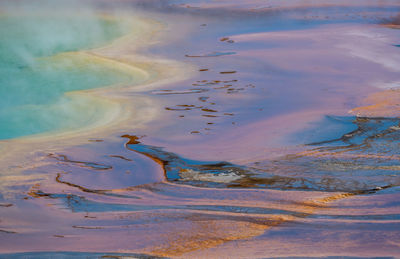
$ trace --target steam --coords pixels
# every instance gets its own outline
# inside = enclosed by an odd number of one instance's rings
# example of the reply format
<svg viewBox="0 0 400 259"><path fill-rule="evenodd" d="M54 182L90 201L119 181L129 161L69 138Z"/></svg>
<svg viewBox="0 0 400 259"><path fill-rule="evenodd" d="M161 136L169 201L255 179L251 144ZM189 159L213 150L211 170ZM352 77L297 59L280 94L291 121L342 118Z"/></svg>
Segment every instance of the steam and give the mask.
<svg viewBox="0 0 400 259"><path fill-rule="evenodd" d="M8 1L0 3L0 8L3 12L1 19L0 31L2 36L1 43L2 50L8 47L8 54L7 61L22 62L31 63L36 57L49 56L61 52L78 50L84 48L90 48L98 46L111 39L121 36L129 30L129 24L125 23L115 14L116 10L108 11L108 13L102 13L95 7L84 2L70 1L61 1L36 1L32 2L22 1Z"/></svg>
<svg viewBox="0 0 400 259"><path fill-rule="evenodd" d="M68 110L64 94L70 91L106 86L131 80L131 76L110 67L94 60L89 60L85 57L64 55L59 59L58 55L102 46L132 31L132 20L122 19L117 8L107 7L107 13L100 7L90 2L70 0L53 0L25 1L7 0L0 3L0 139L16 137L51 130L49 125L64 127L70 118L71 125L81 120L76 115L77 110L72 107ZM60 111L57 115L51 109ZM57 108L57 104L62 105L62 109ZM84 120L90 121L90 117Z"/></svg>

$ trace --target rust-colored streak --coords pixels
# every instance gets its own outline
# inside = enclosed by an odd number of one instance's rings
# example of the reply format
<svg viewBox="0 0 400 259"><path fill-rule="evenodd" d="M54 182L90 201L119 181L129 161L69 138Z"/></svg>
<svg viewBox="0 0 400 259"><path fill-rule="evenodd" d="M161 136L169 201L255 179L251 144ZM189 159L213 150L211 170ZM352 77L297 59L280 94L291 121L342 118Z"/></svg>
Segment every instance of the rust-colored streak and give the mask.
<svg viewBox="0 0 400 259"><path fill-rule="evenodd" d="M85 229L89 230L96 229L104 229L103 227L95 226L81 226L73 225L72 228L81 229Z"/></svg>
<svg viewBox="0 0 400 259"><path fill-rule="evenodd" d="M224 71L220 72L220 74L233 74L237 72L238 71Z"/></svg>
<svg viewBox="0 0 400 259"><path fill-rule="evenodd" d="M81 191L89 193L104 194L110 190L95 190L89 189L79 185L68 182L61 180L61 175L62 174L58 173L55 180L56 180L56 182L70 186L76 188L80 189Z"/></svg>
<svg viewBox="0 0 400 259"><path fill-rule="evenodd" d="M128 138L129 140L126 144L130 145L129 144L135 145L133 144L140 144L141 142L139 141L140 137L132 135L125 134L125 135L120 136L123 138Z"/></svg>
<svg viewBox="0 0 400 259"><path fill-rule="evenodd" d="M80 161L69 159L66 155L56 154L49 154L48 157L50 157L62 162L70 163L80 165L78 166L89 168L95 170L108 170L112 169L112 166L102 164L98 163L90 162Z"/></svg>
<svg viewBox="0 0 400 259"><path fill-rule="evenodd" d="M193 105L175 105L181 107L195 108L197 106Z"/></svg>
<svg viewBox="0 0 400 259"><path fill-rule="evenodd" d="M127 145L131 145L140 144L140 142L136 140L140 139L141 138L133 135L129 135L125 134L127 135L123 135L120 137L126 138L130 139L129 140L125 145L126 148L135 152L143 155L147 157L148 157L161 166L165 177L166 177L166 173L165 166L166 162L161 160L158 158L146 153L137 151L129 148Z"/></svg>
<svg viewBox="0 0 400 259"><path fill-rule="evenodd" d="M10 207L14 205L10 203L9 203L7 204L0 204L0 207Z"/></svg>
<svg viewBox="0 0 400 259"><path fill-rule="evenodd" d="M183 111L192 110L189 108L175 108L165 107L165 110L172 111Z"/></svg>
<svg viewBox="0 0 400 259"><path fill-rule="evenodd" d="M232 40L228 37L224 37L220 39L221 42L234 43L234 40Z"/></svg>
<svg viewBox="0 0 400 259"><path fill-rule="evenodd" d="M133 160L120 155L109 155L109 157L117 158L127 161L133 161Z"/></svg>
<svg viewBox="0 0 400 259"><path fill-rule="evenodd" d="M202 108L204 109L201 109L202 111L207 112L212 112L213 113L218 112L218 111L206 108Z"/></svg>

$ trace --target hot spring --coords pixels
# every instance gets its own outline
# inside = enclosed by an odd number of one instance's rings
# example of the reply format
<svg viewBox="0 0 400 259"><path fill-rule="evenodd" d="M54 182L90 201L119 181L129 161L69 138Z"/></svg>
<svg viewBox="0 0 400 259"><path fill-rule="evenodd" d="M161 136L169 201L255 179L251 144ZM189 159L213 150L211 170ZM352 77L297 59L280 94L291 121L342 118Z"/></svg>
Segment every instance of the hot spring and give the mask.
<svg viewBox="0 0 400 259"><path fill-rule="evenodd" d="M100 120L107 108L101 100L81 96L78 91L120 85L130 85L143 81L146 75L133 67L121 66L114 60L96 54L94 50L103 46L112 44L115 40L131 33L135 23L131 20L125 20L106 14L90 13L82 10L75 13L65 11L58 13L50 13L34 8L28 12L27 8L23 10L16 8L10 8L0 15L0 94L1 98L0 107L0 139L8 139L42 133L77 129Z"/></svg>

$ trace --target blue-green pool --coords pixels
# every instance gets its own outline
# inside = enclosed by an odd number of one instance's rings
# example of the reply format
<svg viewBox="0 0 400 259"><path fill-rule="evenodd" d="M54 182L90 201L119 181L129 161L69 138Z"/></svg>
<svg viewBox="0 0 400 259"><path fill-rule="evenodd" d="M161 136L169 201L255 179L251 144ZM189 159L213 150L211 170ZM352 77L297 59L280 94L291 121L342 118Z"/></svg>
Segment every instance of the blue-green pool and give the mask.
<svg viewBox="0 0 400 259"><path fill-rule="evenodd" d="M102 87L117 84L126 84L135 80L135 75L118 69L96 59L91 59L90 55L80 54L75 51L100 47L130 32L130 24L107 16L63 14L44 15L40 13L26 14L0 14L0 139L8 139L62 129L72 129L90 121L97 112L93 109L87 111L81 101L74 100L65 94L72 91ZM78 103L81 107L72 107Z"/></svg>

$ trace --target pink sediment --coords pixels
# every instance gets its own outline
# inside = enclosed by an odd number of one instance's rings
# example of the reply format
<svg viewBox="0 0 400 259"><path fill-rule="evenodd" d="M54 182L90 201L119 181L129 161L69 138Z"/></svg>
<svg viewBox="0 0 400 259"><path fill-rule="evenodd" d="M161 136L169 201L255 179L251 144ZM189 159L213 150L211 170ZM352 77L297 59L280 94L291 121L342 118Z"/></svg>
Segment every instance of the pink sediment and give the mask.
<svg viewBox="0 0 400 259"><path fill-rule="evenodd" d="M397 204L399 193L359 196L355 193L231 188L204 188L166 182L164 163L159 159L124 149L124 144L134 145L143 140L146 144L165 147L167 151L177 153L191 159L226 161L242 164L292 155L314 157L387 159L384 155L313 151L290 140L290 136L327 114L344 115L367 95L376 91L375 79L395 81L399 73L360 54L354 56L351 48L364 39L366 48L375 46L369 37L350 34L354 32L374 32L387 33L373 26L336 25L298 31L272 32L229 36L234 42L236 55L192 61L200 67L205 67L198 77L181 82L167 83L145 96L151 101L142 104L154 105L159 118L140 126L125 124L121 130L113 128L112 133L86 135L91 139L106 135L101 140L77 146L52 148L50 157L48 149L34 155L21 167L28 173L3 177L9 183L6 187L8 195L23 195L12 206L2 207L1 230L20 233L16 235L0 232L2 244L1 252L32 251L109 251L144 253L161 256L189 258L253 258L271 256L388 256L397 255L399 234L394 227L398 226L399 220L390 216L400 214ZM375 106L352 109L360 114L388 116L388 110L395 111L397 91L388 90L382 94L373 95L371 102ZM256 1L233 1L217 3L252 8ZM148 135L140 140L131 136L129 140L118 138L124 134ZM106 211L89 210L92 201ZM262 49L252 49L247 43L262 45ZM362 216L385 216L388 220L381 220ZM96 170L90 166L105 165L106 170ZM234 93L227 92L226 88L245 89ZM29 187L29 191L21 194L18 188ZM343 5L358 5L359 1L349 3L341 1ZM125 212L120 205L133 206ZM211 133L207 136L203 129L206 125ZM250 80L254 87L241 85ZM126 91L128 97L140 93ZM185 58L181 50L177 50L178 56ZM73 211L75 206L83 206L81 210ZM107 206L121 208L107 211ZM204 90L194 91L192 87L200 87ZM220 75L222 71L238 71ZM280 112L271 115L270 110ZM223 88L210 90L213 86ZM137 97L128 100L135 102ZM236 206L237 210L228 208Z"/></svg>

